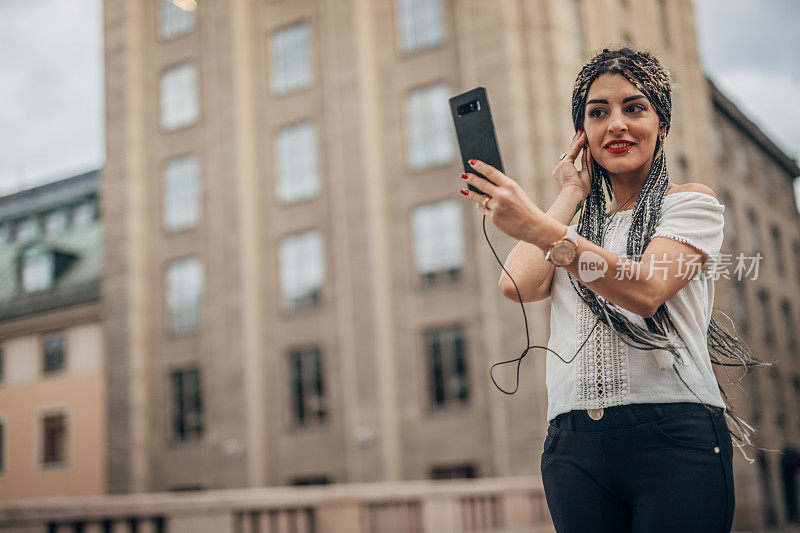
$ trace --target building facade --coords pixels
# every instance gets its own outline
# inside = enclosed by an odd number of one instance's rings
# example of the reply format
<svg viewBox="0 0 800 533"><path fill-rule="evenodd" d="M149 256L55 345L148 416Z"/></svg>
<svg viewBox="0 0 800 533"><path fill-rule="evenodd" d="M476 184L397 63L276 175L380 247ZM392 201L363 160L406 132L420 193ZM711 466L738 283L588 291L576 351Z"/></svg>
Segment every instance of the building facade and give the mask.
<svg viewBox="0 0 800 533"><path fill-rule="evenodd" d="M189 12L165 0L135 2L105 0L107 151L103 201L108 237L104 284L107 306L109 491L120 492L482 476L538 475L546 408L543 353L532 351L523 362L519 393L507 397L493 388L487 372L492 363L518 356L527 344L519 306L503 298L498 289L500 268L484 241L479 213L459 196L461 166L446 99L478 85L487 86L506 169L541 207L546 208L558 192L550 173L572 135L569 113L572 84L582 62L604 46L629 42L655 50L675 76L674 115L667 151L674 181L728 186L731 178L714 157L710 129L719 112L699 62L691 1L419 0L261 0L205 1ZM527 304L533 344L547 344L549 303ZM488 225L488 235L501 258L515 243ZM796 213L773 211L774 219L789 221L782 240L796 235ZM726 192L767 208L741 182ZM513 388L513 368L498 371L500 384ZM756 508L736 519L745 525L761 519ZM738 480L755 470L737 463Z"/></svg>
<svg viewBox="0 0 800 533"><path fill-rule="evenodd" d="M797 469L800 446L800 420L796 415L800 402L800 362L798 351L798 317L800 313L800 223L792 181L800 174L797 163L788 157L723 94L709 81L709 95L713 110L710 134L716 169L712 186L725 207L725 237L721 253L719 291L715 305L733 317L741 335L756 357L774 364L771 368L759 369L743 379L737 388L734 381L742 375L731 375L732 383L728 388L741 415L758 429L755 444L767 449L747 451L756 463L750 464L737 454L735 473L737 481L737 505L742 515L752 514L754 522L770 527L798 521ZM737 272L738 256L749 258L760 255L760 260L746 260L744 269Z"/></svg>
<svg viewBox="0 0 800 533"><path fill-rule="evenodd" d="M0 198L0 500L63 495L97 495L106 493L105 345L100 294L102 267L102 228L97 216L99 173L95 171Z"/></svg>

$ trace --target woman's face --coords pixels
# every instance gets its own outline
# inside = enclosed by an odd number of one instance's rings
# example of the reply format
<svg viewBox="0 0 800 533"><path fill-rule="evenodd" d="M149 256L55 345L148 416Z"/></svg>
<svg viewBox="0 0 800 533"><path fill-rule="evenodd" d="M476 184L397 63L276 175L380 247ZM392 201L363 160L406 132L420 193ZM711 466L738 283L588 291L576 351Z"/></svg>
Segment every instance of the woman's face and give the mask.
<svg viewBox="0 0 800 533"><path fill-rule="evenodd" d="M584 127L593 159L611 174L626 174L633 173L638 177L646 177L650 168L659 132L660 121L657 113L645 95L620 74L604 73L593 81L588 91L584 122Z"/></svg>

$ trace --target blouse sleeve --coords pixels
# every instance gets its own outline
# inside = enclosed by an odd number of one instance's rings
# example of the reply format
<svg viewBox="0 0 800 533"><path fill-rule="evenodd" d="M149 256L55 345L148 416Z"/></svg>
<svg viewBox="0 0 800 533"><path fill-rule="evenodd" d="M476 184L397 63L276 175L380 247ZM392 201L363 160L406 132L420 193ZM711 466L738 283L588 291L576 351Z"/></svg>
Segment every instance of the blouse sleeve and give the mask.
<svg viewBox="0 0 800 533"><path fill-rule="evenodd" d="M669 195L665 197L661 216L652 237L667 237L686 244L709 255L709 259L703 264L703 270L715 265L723 240L724 219L723 214L725 207L713 196L703 193L691 191Z"/></svg>

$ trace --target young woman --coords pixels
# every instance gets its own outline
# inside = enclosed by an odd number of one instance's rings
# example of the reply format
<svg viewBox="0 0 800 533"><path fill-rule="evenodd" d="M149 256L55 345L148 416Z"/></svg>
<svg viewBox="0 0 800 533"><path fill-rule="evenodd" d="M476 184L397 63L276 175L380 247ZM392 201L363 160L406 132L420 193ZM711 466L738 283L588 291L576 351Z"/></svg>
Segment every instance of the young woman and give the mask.
<svg viewBox="0 0 800 533"><path fill-rule="evenodd" d="M583 67L574 85L572 116L576 134L553 174L562 189L547 213L533 203L514 180L479 160L469 164L492 182L470 173L461 177L487 195L461 189L497 227L520 242L508 256L500 283L503 294L519 303L551 297L551 334L547 352L548 430L540 465L549 509L557 532L728 532L731 528L734 506L731 435L725 420L726 412L741 431L739 420L726 407L726 399L711 367L723 356L745 366L756 362L739 340L731 337L713 319L714 278L710 274L723 240L723 208L710 187L701 183L671 184L665 162L664 147L671 120L671 90L669 74L650 53L627 48L602 51ZM579 223L570 224L579 207ZM611 199L607 210L604 185ZM581 171L574 165L580 154Z"/></svg>

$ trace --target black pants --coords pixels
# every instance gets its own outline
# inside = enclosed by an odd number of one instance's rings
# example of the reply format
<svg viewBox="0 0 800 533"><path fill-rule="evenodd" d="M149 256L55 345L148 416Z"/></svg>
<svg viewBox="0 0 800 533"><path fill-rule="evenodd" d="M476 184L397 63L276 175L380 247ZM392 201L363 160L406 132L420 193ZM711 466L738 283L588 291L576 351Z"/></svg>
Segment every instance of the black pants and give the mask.
<svg viewBox="0 0 800 533"><path fill-rule="evenodd" d="M692 403L637 404L605 408L602 418L593 421L584 410L559 415L550 423L541 460L541 470L547 502L557 533L613 532L656 533L727 533L731 530L734 508L734 490L732 468L732 442L721 408Z"/></svg>

